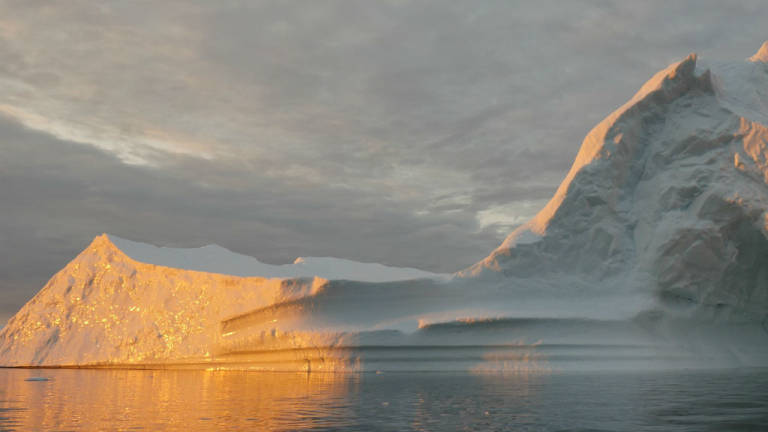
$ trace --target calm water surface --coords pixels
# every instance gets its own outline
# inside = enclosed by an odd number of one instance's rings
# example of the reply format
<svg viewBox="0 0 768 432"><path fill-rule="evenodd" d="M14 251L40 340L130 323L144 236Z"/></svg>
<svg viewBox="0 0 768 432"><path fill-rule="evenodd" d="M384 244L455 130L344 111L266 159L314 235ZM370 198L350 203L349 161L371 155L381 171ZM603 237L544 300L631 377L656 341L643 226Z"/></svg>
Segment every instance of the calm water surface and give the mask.
<svg viewBox="0 0 768 432"><path fill-rule="evenodd" d="M681 372L501 374L425 373L349 374L308 374L216 371L64 370L0 369L0 431L74 430L181 430L185 431L240 430L445 431L756 431L768 431L768 370L685 371Z"/></svg>

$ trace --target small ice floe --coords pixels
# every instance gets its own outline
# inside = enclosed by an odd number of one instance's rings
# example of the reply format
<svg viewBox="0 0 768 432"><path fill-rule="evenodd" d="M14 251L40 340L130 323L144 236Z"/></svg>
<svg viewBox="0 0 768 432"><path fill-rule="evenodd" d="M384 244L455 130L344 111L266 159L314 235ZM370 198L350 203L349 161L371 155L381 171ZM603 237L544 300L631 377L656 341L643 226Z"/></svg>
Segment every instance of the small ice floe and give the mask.
<svg viewBox="0 0 768 432"><path fill-rule="evenodd" d="M45 382L49 381L49 378L43 377L28 377L30 378L26 378L25 381L32 382Z"/></svg>

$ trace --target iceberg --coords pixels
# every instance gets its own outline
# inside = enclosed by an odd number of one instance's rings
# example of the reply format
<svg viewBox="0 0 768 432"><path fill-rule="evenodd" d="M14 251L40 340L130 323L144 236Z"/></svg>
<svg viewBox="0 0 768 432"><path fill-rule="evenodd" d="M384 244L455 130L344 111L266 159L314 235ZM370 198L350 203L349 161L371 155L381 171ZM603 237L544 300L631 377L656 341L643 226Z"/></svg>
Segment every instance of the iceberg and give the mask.
<svg viewBox="0 0 768 432"><path fill-rule="evenodd" d="M571 168L549 203L530 221L516 229L494 252L473 266L450 275L330 258L303 258L290 265L272 266L213 245L196 249L160 248L106 235L97 236L85 250L58 273L0 330L0 366L110 367L162 367L321 371L451 370L520 372L572 369L768 366L768 42L744 62L707 62L692 54L657 73L624 105L604 119L586 136Z"/></svg>

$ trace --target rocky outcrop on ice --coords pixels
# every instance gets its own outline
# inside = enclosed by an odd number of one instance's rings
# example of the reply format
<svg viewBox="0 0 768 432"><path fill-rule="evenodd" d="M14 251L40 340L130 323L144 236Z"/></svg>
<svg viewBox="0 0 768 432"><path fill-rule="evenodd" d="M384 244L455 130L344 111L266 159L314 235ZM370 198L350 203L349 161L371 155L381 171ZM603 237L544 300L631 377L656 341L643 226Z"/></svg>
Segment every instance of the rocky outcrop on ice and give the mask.
<svg viewBox="0 0 768 432"><path fill-rule="evenodd" d="M693 54L659 72L628 102L607 117L587 135L570 171L549 203L532 220L516 230L484 260L453 276L324 258L307 258L286 266L270 266L215 246L192 250L160 248L102 235L62 270L0 330L0 365L162 365L297 370L425 369L520 370L556 367L555 358L568 365L644 367L653 362L666 365L768 365L768 43L744 63L703 63Z"/></svg>

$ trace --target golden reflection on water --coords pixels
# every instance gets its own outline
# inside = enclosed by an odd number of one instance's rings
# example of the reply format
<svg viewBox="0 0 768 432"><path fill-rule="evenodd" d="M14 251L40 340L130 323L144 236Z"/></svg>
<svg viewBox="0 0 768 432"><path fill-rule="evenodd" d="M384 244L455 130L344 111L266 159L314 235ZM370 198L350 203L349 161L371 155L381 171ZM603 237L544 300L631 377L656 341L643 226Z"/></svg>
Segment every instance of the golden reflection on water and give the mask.
<svg viewBox="0 0 768 432"><path fill-rule="evenodd" d="M32 431L37 430L285 430L298 428L326 428L343 427L346 419L353 417L345 413L344 399L358 383L359 376L351 374L260 373L237 371L135 370L24 369L0 369L0 430ZM46 377L49 381L25 381L33 377ZM333 415L317 415L325 412Z"/></svg>
<svg viewBox="0 0 768 432"><path fill-rule="evenodd" d="M768 430L768 373L765 369L737 371L668 371L632 372L523 373L523 368L515 368L516 373L429 373L419 372L343 374L181 370L108 370L0 369L0 431L96 431L103 430L186 431L249 430L264 431L309 430L322 431L409 431L572 430L611 430L622 431L657 430L686 432L704 430ZM25 381L36 376L49 381Z"/></svg>

